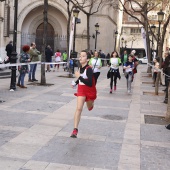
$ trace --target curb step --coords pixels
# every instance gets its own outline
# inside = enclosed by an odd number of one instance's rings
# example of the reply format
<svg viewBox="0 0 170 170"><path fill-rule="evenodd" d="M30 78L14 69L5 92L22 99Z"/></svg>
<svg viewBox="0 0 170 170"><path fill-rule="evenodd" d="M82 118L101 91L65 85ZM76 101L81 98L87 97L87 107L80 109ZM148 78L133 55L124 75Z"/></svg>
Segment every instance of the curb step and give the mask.
<svg viewBox="0 0 170 170"><path fill-rule="evenodd" d="M4 70L0 70L0 79L9 78L11 77L11 70L10 69L6 69Z"/></svg>

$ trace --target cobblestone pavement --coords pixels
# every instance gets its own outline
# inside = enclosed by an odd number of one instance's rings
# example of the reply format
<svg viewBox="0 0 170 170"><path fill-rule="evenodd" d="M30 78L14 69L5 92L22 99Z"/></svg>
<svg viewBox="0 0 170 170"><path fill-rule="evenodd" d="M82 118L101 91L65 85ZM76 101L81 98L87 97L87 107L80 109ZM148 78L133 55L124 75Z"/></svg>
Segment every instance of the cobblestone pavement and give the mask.
<svg viewBox="0 0 170 170"><path fill-rule="evenodd" d="M60 68L60 72L52 72L46 73L47 83L55 85L49 86L28 85L26 76L25 83L28 88L24 89L17 88L13 93L8 90L10 79L1 79L0 88L0 100L6 101L0 104L0 170L141 170L166 170L170 168L170 133L163 125L153 124L145 124L144 115L164 116L166 112L166 105L162 103L164 98L162 90L165 88L160 86L160 96L155 96L145 92L154 92L151 82L151 78L147 76L146 69L147 65L140 65L133 84L133 93L128 95L126 89L126 80L121 72L122 77L118 84L117 90L113 94L109 94L109 81L106 77L108 68L103 68L97 85L98 95L94 109L90 112L84 107L80 124L78 138L74 139L69 137L73 128L73 118L76 105L76 99L73 94L76 90L70 88L72 79L58 76L68 74ZM40 81L40 69L38 66L37 77Z"/></svg>

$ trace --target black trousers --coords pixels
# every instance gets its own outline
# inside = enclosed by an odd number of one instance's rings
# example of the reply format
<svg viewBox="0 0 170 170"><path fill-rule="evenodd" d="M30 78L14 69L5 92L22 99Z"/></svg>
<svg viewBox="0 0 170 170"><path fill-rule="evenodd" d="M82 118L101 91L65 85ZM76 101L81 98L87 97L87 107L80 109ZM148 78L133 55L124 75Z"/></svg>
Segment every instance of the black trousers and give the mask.
<svg viewBox="0 0 170 170"><path fill-rule="evenodd" d="M95 80L95 86L97 84L97 80L100 74L100 72L95 72L97 73L93 73Z"/></svg>
<svg viewBox="0 0 170 170"><path fill-rule="evenodd" d="M157 76L157 72L154 72L153 76L154 82L155 84Z"/></svg>
<svg viewBox="0 0 170 170"><path fill-rule="evenodd" d="M110 72L110 87L112 90L113 86L113 80L114 82L114 86L116 86L117 82L117 77L118 77L116 72Z"/></svg>
<svg viewBox="0 0 170 170"><path fill-rule="evenodd" d="M167 84L165 94L165 101L168 101L168 92L169 82L167 82Z"/></svg>

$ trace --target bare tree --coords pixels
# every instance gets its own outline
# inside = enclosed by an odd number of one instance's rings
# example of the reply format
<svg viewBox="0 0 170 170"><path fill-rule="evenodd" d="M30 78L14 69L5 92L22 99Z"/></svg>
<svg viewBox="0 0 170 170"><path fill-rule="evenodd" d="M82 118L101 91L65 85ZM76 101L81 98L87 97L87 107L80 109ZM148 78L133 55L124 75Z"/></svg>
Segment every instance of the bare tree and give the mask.
<svg viewBox="0 0 170 170"><path fill-rule="evenodd" d="M117 8L121 9L127 14L133 18L140 24L145 28L146 33L147 51L148 62L150 63L151 59L150 42L149 35L149 31L154 37L154 38L157 42L159 48L158 49L158 54L157 54L160 58L160 67L161 69L162 61L162 56L164 41L165 36L166 32L166 29L169 23L170 17L170 13L167 13L163 23L163 28L161 33L159 37L159 43L158 40L158 36L153 33L151 29L151 26L152 22L148 17L148 13L154 10L159 10L166 6L169 6L170 0L144 0L140 1L136 0L124 0L124 2L121 0L119 0L120 7L119 5ZM159 72L157 77L155 89L155 94L158 95L158 90L160 78L160 72ZM151 70L149 66L147 72L151 72ZM114 0L110 0L110 4L112 4ZM140 19L136 16L141 16L141 19Z"/></svg>
<svg viewBox="0 0 170 170"><path fill-rule="evenodd" d="M106 4L108 0L80 0L82 1L78 0L70 0L74 5L75 6L81 10L85 15L86 13L87 19L87 49L90 50L90 17L98 12L99 10L102 6L102 5Z"/></svg>
<svg viewBox="0 0 170 170"><path fill-rule="evenodd" d="M69 0L64 0L67 5L68 20L67 23L67 55L69 52L69 46L70 32L70 28L71 16L73 9L73 5L71 1Z"/></svg>
<svg viewBox="0 0 170 170"><path fill-rule="evenodd" d="M43 40L43 52L41 60L43 62L45 62L45 48L47 44L47 30L48 16L48 0L44 0L44 13L43 11L44 15L44 23L43 27L44 25ZM46 84L45 69L45 64L41 64L41 85L45 85Z"/></svg>

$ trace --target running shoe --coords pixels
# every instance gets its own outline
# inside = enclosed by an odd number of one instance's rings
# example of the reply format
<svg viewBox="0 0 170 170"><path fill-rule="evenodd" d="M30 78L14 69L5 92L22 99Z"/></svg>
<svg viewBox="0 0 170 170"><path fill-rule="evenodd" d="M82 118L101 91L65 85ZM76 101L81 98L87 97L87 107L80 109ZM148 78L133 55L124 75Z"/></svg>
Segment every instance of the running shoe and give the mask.
<svg viewBox="0 0 170 170"><path fill-rule="evenodd" d="M75 138L77 138L78 130L77 128L74 128L72 133L70 137Z"/></svg>
<svg viewBox="0 0 170 170"><path fill-rule="evenodd" d="M92 106L93 107L88 108L89 112L90 111L94 108L94 102Z"/></svg>

